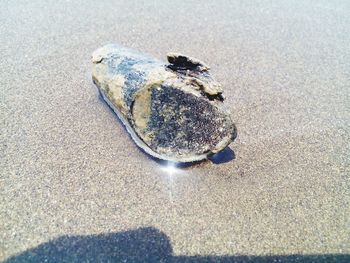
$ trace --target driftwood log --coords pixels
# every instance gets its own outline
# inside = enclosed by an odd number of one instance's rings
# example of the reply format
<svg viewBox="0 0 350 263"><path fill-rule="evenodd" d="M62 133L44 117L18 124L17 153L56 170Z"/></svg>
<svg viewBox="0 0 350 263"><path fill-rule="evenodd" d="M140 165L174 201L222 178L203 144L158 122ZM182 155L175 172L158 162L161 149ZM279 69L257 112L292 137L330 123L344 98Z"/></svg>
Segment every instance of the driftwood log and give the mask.
<svg viewBox="0 0 350 263"><path fill-rule="evenodd" d="M211 76L209 72L209 67L199 60L176 53L168 53L168 64L118 45L111 44L98 49L92 55L93 68L92 77L102 96L109 105L113 109L124 124L138 146L152 156L161 159L179 162L188 162L201 160L224 149L236 136L236 127L228 114L222 108L224 99L221 87Z"/></svg>

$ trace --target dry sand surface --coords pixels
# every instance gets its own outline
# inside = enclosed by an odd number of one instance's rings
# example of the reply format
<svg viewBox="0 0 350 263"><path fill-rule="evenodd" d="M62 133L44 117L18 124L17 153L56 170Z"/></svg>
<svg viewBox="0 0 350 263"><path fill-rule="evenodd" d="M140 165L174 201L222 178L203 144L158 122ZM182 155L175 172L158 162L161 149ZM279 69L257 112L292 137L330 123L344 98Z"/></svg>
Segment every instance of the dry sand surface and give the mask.
<svg viewBox="0 0 350 263"><path fill-rule="evenodd" d="M199 262L207 260L217 261L308 260L342 262L350 259L350 160L350 1L11 1L0 2L0 175L0 260L19 261L106 261L111 260L148 261L165 260ZM92 84L90 55L97 48L109 42L120 43L164 60L167 51L178 51L203 60L211 66L213 75L224 85L227 106L238 127L238 139L214 162L208 161L171 172L139 150L108 106L99 98L97 90Z"/></svg>

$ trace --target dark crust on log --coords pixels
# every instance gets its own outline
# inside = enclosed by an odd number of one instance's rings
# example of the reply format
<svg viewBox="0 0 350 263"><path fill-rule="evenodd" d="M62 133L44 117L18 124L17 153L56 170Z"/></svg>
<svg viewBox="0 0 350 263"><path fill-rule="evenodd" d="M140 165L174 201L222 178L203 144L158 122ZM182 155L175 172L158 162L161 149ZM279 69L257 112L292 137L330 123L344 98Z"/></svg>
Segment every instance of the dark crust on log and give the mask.
<svg viewBox="0 0 350 263"><path fill-rule="evenodd" d="M213 148L219 143L221 139L230 135L232 130L226 116L207 101L193 95L185 93L181 90L166 86L162 86L162 89L152 89L151 110L151 114L149 122L148 129L154 133L154 137L150 143L150 147L159 152L163 149L172 149L180 154L187 154L195 152L206 152Z"/></svg>

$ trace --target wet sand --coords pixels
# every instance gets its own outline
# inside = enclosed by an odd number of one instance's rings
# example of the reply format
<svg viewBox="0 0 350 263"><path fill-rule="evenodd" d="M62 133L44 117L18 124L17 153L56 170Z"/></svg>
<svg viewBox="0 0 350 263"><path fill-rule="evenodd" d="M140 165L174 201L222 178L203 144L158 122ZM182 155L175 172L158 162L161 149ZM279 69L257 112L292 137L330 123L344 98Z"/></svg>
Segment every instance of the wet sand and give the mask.
<svg viewBox="0 0 350 263"><path fill-rule="evenodd" d="M112 1L19 1L15 3L3 2L0 11L0 141L0 261L27 251L64 236L71 237L80 236L97 237L101 234L122 233L150 227L162 233L168 241L165 250L180 260L194 256L234 257L238 255L259 257L267 256L350 254L350 157L350 4L345 1L289 1L273 2L219 1L205 3L201 1L150 1L119 3ZM99 98L97 90L92 84L90 55L96 48L111 42L123 44L161 59L171 50L199 58L211 66L213 75L224 87L227 106L238 127L238 138L220 158L173 171L168 170L138 149L108 106ZM150 241L154 240L147 230L142 238ZM66 251L77 251L66 246Z"/></svg>

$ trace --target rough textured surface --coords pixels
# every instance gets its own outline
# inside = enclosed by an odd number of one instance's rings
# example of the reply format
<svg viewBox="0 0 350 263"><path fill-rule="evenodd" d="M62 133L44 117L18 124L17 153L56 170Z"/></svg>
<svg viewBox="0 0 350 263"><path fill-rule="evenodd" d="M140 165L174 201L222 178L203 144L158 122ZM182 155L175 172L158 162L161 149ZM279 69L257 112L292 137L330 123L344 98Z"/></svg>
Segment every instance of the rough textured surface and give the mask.
<svg viewBox="0 0 350 263"><path fill-rule="evenodd" d="M350 254L349 168L350 130L349 124L350 32L349 1L195 1L107 1L1 1L0 16L0 178L0 258L5 259L18 253L29 254L37 249L54 258L55 247L43 244L65 239L57 246L71 252L73 258L91 250L101 259L109 257L103 248L113 250L120 234L131 247L146 246L155 240L163 240L161 245L153 243L155 247L165 247L159 253L169 253L169 243L174 257L198 259L195 255L202 257L230 258L244 261L290 259L295 261L329 259L329 254ZM170 173L138 149L103 101L98 98L96 89L91 83L91 63L89 57L96 47L111 42L118 42L162 59L168 50L178 50L202 59L212 67L213 74L225 89L228 110L235 113L239 135L234 145L235 160L218 165L208 162L183 170ZM136 240L122 233L151 226L165 234L169 241L155 238L146 231ZM95 240L74 248L76 236ZM189 16L189 10L196 10L195 15ZM102 237L114 234L110 239Z"/></svg>
<svg viewBox="0 0 350 263"><path fill-rule="evenodd" d="M157 158L178 162L191 162L206 159L210 156L221 151L231 143L237 136L236 128L230 116L223 108L223 98L221 86L208 73L209 67L199 60L186 56L174 53L166 55L170 64L159 61L137 51L115 44L108 44L96 50L92 55L93 70L92 77L102 96L118 115L122 122L127 126L131 136L138 145L148 153Z"/></svg>
<svg viewBox="0 0 350 263"><path fill-rule="evenodd" d="M153 137L150 141L151 147L165 153L173 149L185 156L191 155L195 153L199 154L217 152L224 149L235 137L235 128L230 118L225 113L221 112L206 99L187 93L180 89L175 89L170 86L162 86L160 90L152 89L151 112L148 125L146 132L152 132Z"/></svg>

